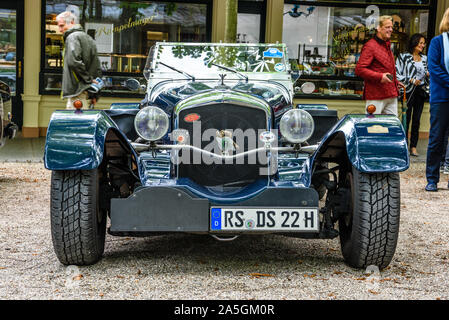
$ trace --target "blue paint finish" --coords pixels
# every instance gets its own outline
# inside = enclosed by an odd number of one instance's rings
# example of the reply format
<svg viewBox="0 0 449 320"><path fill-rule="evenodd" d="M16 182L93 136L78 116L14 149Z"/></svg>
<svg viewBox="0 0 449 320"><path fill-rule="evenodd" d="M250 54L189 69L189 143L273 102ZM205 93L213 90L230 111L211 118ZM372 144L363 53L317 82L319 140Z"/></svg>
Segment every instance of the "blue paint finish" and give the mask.
<svg viewBox="0 0 449 320"><path fill-rule="evenodd" d="M140 107L140 103L113 103L110 105L110 109L139 109Z"/></svg>
<svg viewBox="0 0 449 320"><path fill-rule="evenodd" d="M139 160L140 169L140 178L142 185L150 185L158 182L164 180L170 179L170 173L171 161L169 152L164 153L160 152L155 152L154 157L152 153L141 153Z"/></svg>
<svg viewBox="0 0 449 320"><path fill-rule="evenodd" d="M208 199L211 201L222 204L229 204L236 203L250 199L263 191L270 186L268 179L260 179L245 187L232 189L228 191L220 191L216 189L199 185L187 178L180 178L178 179L160 179L156 181L154 180L147 180L148 184L143 185L147 187L152 186L165 186L182 187L196 196L200 198Z"/></svg>
<svg viewBox="0 0 449 320"><path fill-rule="evenodd" d="M187 178L182 178L178 179L159 179L156 181L152 180L152 183L148 183L141 188L150 187L155 187L162 186L182 188L184 191L189 192L196 197L206 199L217 204L223 204L230 205L239 203L253 198L268 189L275 189L280 187L285 188L305 189L308 188L295 181L269 181L266 179L260 179L251 184L244 187L232 189L229 191L220 191L199 185Z"/></svg>
<svg viewBox="0 0 449 320"><path fill-rule="evenodd" d="M328 110L328 106L325 104L297 104L296 108L297 107L299 109L305 109L322 110Z"/></svg>
<svg viewBox="0 0 449 320"><path fill-rule="evenodd" d="M170 175L170 169L171 165L169 152L157 152L154 156L150 153L143 153L139 156L132 151L137 160L139 173L143 186L167 185L182 187L199 197L208 199L217 203L230 204L247 200L259 194L268 188L287 187L298 188L308 188L311 184L313 162L326 151L326 142L333 139L338 133L344 133L346 148L352 165L362 172L393 172L406 170L409 165L409 161L405 136L400 121L393 117L372 117L349 115L341 119L337 124L324 138L318 150L311 158L301 155L297 159L295 154L278 154L278 171L276 179L270 181L265 177L245 187L232 189L227 191L201 186L186 178L174 179ZM114 130L116 134L127 141L104 111L90 110L79 113L72 111L58 111L53 114L48 128L44 159L46 169L54 170L87 170L97 168L102 162L106 135L109 130ZM388 132L371 133L367 130L374 125L380 125L380 128L388 128Z"/></svg>
<svg viewBox="0 0 449 320"><path fill-rule="evenodd" d="M44 155L44 164L47 169L52 170L89 170L97 168L102 163L106 136L109 130L114 130L117 136L122 138L123 142L128 143L126 138L120 131L112 120L102 110L88 110L80 112L68 110L60 110L53 113L48 127ZM137 157L130 145L130 147L135 157Z"/></svg>
<svg viewBox="0 0 449 320"><path fill-rule="evenodd" d="M189 190L197 196L202 198L206 198L212 201L219 203L225 203L229 204L241 202L249 199L255 196L263 191L267 188L268 184L268 179L260 179L249 185L238 189L226 192L214 190L213 188L210 188L199 185L187 178L181 178L176 181L177 186L182 186Z"/></svg>
<svg viewBox="0 0 449 320"><path fill-rule="evenodd" d="M346 150L351 164L358 170L365 173L388 172L399 172L407 170L410 162L408 153L407 140L401 123L397 117L385 115L372 116L362 115L346 115L324 137L318 149L312 157L311 163L314 163L317 158L326 152L328 142L332 140L340 133L344 134Z"/></svg>

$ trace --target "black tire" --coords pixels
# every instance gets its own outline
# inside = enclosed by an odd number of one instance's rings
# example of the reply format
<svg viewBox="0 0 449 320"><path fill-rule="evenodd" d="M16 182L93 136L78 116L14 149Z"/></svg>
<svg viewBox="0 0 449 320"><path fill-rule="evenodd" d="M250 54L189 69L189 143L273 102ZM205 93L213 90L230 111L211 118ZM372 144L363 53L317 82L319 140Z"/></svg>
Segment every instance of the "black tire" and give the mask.
<svg viewBox="0 0 449 320"><path fill-rule="evenodd" d="M340 242L343 255L347 264L355 268L365 268L370 265L374 265L382 269L388 266L392 259L395 252L399 233L400 211L400 178L398 173L380 173L372 174L362 173L353 168L351 173L346 173L346 177L339 177L344 179L346 186L350 188L352 199L349 212L339 219Z"/></svg>
<svg viewBox="0 0 449 320"><path fill-rule="evenodd" d="M51 178L51 227L52 239L55 252L60 262L66 265L89 265L97 262L103 256L106 230L107 213L103 210L99 209L99 177L101 174L99 170L78 171L53 171Z"/></svg>

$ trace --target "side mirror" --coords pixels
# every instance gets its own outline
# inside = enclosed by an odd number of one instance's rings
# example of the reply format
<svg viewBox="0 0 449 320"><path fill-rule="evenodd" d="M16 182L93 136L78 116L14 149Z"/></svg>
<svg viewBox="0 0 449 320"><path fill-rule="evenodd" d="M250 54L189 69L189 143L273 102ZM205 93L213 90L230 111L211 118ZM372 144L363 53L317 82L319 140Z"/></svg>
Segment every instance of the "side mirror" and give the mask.
<svg viewBox="0 0 449 320"><path fill-rule="evenodd" d="M138 80L134 79L130 78L132 79L127 79L125 82L125 87L131 90L132 91L137 91L141 89L142 88L140 82Z"/></svg>

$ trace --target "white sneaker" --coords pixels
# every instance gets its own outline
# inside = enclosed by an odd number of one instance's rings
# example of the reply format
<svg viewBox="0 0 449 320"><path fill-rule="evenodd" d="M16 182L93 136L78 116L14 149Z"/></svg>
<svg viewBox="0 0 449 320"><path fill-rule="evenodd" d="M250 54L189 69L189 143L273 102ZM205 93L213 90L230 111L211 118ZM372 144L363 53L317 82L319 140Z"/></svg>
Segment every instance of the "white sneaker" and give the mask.
<svg viewBox="0 0 449 320"><path fill-rule="evenodd" d="M449 165L445 165L442 172L443 172L443 174L449 175Z"/></svg>

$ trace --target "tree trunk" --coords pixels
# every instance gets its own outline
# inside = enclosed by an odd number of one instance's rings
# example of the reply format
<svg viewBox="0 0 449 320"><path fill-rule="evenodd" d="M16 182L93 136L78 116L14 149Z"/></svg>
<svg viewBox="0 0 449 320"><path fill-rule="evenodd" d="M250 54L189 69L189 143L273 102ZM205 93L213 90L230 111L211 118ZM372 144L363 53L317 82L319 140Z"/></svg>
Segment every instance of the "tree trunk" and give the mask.
<svg viewBox="0 0 449 320"><path fill-rule="evenodd" d="M226 0L226 12L225 39L224 39L226 43L234 43L236 42L237 32L237 24L238 4L238 0Z"/></svg>

